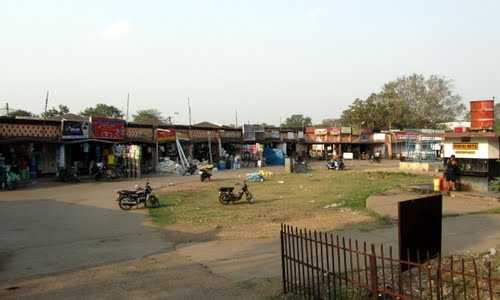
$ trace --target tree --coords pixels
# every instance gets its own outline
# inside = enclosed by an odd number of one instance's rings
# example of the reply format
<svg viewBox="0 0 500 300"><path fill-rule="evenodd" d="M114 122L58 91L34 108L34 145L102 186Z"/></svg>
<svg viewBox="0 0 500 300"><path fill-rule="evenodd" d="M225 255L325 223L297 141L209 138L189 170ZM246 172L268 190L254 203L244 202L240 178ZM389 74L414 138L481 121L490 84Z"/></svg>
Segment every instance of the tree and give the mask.
<svg viewBox="0 0 500 300"><path fill-rule="evenodd" d="M285 120L286 121L281 124L282 127L303 127L310 126L312 125L312 121L310 117L304 117L304 115L300 114L293 114Z"/></svg>
<svg viewBox="0 0 500 300"><path fill-rule="evenodd" d="M317 126L324 127L340 127L343 125L341 120L340 119L328 118L327 119L323 119L321 123Z"/></svg>
<svg viewBox="0 0 500 300"><path fill-rule="evenodd" d="M68 106L63 105L59 105L58 108L53 107L48 110L47 111L47 112L42 113L41 116L43 118L62 117L64 115L69 113L70 111Z"/></svg>
<svg viewBox="0 0 500 300"><path fill-rule="evenodd" d="M25 110L18 109L9 113L9 116L14 117L32 117L36 116L36 115L30 112Z"/></svg>
<svg viewBox="0 0 500 300"><path fill-rule="evenodd" d="M159 124L170 124L169 120L168 120L162 116L161 112L156 109L147 109L145 110L140 110L134 115L133 116L134 122L135 122L158 125Z"/></svg>
<svg viewBox="0 0 500 300"><path fill-rule="evenodd" d="M80 113L80 115L89 117L94 116L98 116L116 118L120 118L124 117L122 111L115 107L114 106L100 103L93 107L89 107Z"/></svg>
<svg viewBox="0 0 500 300"><path fill-rule="evenodd" d="M433 74L427 80L423 75L413 74L409 76L399 78L385 84L380 92L372 94L366 100L356 99L342 114L341 121L351 126L365 127L373 129L416 128L436 128L442 123L453 121L461 117L466 108L461 102L461 97L453 91L453 85L451 81Z"/></svg>

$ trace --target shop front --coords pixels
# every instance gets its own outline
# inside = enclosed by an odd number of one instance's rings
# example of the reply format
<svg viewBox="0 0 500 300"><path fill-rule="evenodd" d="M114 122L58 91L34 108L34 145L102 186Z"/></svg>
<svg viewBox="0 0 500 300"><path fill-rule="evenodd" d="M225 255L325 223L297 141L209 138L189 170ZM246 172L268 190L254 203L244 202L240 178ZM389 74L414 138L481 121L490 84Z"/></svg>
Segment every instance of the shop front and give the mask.
<svg viewBox="0 0 500 300"><path fill-rule="evenodd" d="M42 176L51 175L56 174L56 150L60 135L60 122L40 120L12 119L0 119L0 189L13 188L20 184L25 184L33 181Z"/></svg>

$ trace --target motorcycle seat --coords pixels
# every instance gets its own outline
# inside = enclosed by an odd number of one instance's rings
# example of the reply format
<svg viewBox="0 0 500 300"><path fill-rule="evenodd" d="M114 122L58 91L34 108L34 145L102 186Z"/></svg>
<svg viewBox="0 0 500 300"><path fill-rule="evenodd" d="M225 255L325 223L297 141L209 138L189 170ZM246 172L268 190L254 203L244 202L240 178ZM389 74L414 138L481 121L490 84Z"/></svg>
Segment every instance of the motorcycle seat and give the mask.
<svg viewBox="0 0 500 300"><path fill-rule="evenodd" d="M220 186L219 191L224 192L230 192L234 191L234 187L221 187Z"/></svg>
<svg viewBox="0 0 500 300"><path fill-rule="evenodd" d="M119 190L118 193L121 194L134 194L138 192L137 190Z"/></svg>

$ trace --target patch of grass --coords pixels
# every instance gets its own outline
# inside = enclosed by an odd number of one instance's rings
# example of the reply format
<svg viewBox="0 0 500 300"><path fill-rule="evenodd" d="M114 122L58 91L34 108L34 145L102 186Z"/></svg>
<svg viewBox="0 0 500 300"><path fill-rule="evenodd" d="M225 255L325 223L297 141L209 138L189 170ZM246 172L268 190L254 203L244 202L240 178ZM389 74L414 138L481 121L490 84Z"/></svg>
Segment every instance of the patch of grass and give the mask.
<svg viewBox="0 0 500 300"><path fill-rule="evenodd" d="M321 169L314 171L310 174L280 174L260 183L248 183L250 190L256 198L256 204L248 204L243 201L238 204L223 206L218 201L218 187L223 186L231 186L235 184L236 180L215 181L202 186L197 190L177 192L160 195L162 207L158 209L151 209L150 213L154 221L161 225L176 223L199 225L213 225L225 228L229 228L238 225L244 225L288 222L308 218L314 218L319 213L328 213L347 208L364 211L367 198L371 195L382 192L405 185L430 183L432 179L427 176L403 173L381 172L359 172L355 171L335 172ZM374 216L377 225L386 224L390 221L378 216ZM335 204L336 208L324 208L324 206ZM236 186L235 191L239 190L241 186Z"/></svg>

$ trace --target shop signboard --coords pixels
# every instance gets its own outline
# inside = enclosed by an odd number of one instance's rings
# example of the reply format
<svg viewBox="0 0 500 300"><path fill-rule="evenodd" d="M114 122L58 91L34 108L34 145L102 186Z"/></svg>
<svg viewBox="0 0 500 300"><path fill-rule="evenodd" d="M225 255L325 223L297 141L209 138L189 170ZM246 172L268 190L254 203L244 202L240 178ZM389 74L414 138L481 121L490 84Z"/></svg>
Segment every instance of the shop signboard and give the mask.
<svg viewBox="0 0 500 300"><path fill-rule="evenodd" d="M304 132L302 131L298 131L297 136L298 139L304 139Z"/></svg>
<svg viewBox="0 0 500 300"><path fill-rule="evenodd" d="M341 129L336 127L331 127L329 128L328 129L328 133L331 135L340 135Z"/></svg>
<svg viewBox="0 0 500 300"><path fill-rule="evenodd" d="M326 135L327 133L327 129L325 128L316 128L314 134L317 135Z"/></svg>
<svg viewBox="0 0 500 300"><path fill-rule="evenodd" d="M351 127L341 127L341 134L351 134L352 132L352 131Z"/></svg>
<svg viewBox="0 0 500 300"><path fill-rule="evenodd" d="M295 138L295 133L293 132L287 132L287 139L290 140L294 140Z"/></svg>
<svg viewBox="0 0 500 300"><path fill-rule="evenodd" d="M396 139L399 140L416 140L418 138L418 134L414 132L400 132L396 133Z"/></svg>
<svg viewBox="0 0 500 300"><path fill-rule="evenodd" d="M315 132L315 128L313 127L306 127L305 129L305 133L308 134L314 134Z"/></svg>
<svg viewBox="0 0 500 300"><path fill-rule="evenodd" d="M385 133L374 133L373 136L373 140L376 142L385 142Z"/></svg>
<svg viewBox="0 0 500 300"><path fill-rule="evenodd" d="M362 142L369 142L370 140L370 134L368 133L364 133L366 132L362 133L361 134L359 137L359 141Z"/></svg>
<svg viewBox="0 0 500 300"><path fill-rule="evenodd" d="M79 122L81 121L76 121L62 120L62 129L61 138L64 139L85 139L89 137L89 124L87 121Z"/></svg>
<svg viewBox="0 0 500 300"><path fill-rule="evenodd" d="M176 130L173 128L169 129L157 129L157 141L160 142L166 142L175 141L176 139Z"/></svg>
<svg viewBox="0 0 500 300"><path fill-rule="evenodd" d="M107 118L101 117L91 117L92 136L93 138L112 139L117 140L124 139L125 135L125 121L120 119Z"/></svg>

